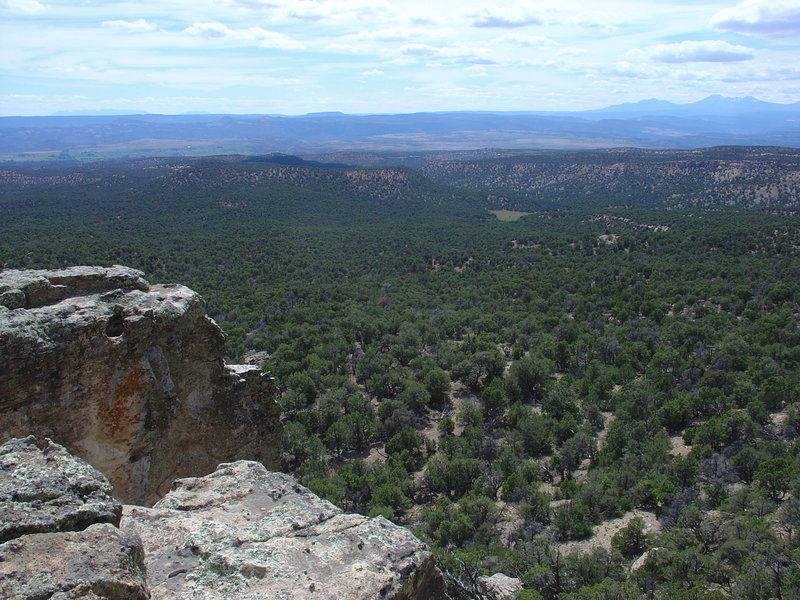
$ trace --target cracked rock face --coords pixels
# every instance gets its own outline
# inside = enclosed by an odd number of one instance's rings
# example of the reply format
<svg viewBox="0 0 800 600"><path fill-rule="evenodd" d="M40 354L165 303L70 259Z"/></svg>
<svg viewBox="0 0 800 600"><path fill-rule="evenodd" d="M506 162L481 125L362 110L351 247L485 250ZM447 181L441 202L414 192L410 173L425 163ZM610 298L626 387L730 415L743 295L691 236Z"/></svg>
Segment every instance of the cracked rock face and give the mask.
<svg viewBox="0 0 800 600"><path fill-rule="evenodd" d="M65 600L76 599L145 600L150 597L145 583L142 542L135 534L117 529L123 507L111 497L111 485L101 474L85 462L73 457L62 447L47 440L37 440L32 436L24 439L14 439L0 447L0 580L0 597L18 600Z"/></svg>
<svg viewBox="0 0 800 600"><path fill-rule="evenodd" d="M145 546L148 578L152 599L202 598L208 600L246 599L299 600L309 599L330 600L445 600L444 583L424 545L407 530L380 518L344 513L283 474L270 472L257 462L241 461L221 465L209 476L176 481L173 490L152 508L124 506L122 529L140 535Z"/></svg>
<svg viewBox="0 0 800 600"><path fill-rule="evenodd" d="M279 459L280 430L272 380L253 366L228 366L223 362L224 338L220 329L205 313L204 303L194 291L180 285L148 285L141 272L124 267L77 267L54 271L0 271L0 442L33 434L54 440L104 473L114 486L116 496L127 502L151 504L168 491L175 478L208 474L221 462L248 458L276 467Z"/></svg>

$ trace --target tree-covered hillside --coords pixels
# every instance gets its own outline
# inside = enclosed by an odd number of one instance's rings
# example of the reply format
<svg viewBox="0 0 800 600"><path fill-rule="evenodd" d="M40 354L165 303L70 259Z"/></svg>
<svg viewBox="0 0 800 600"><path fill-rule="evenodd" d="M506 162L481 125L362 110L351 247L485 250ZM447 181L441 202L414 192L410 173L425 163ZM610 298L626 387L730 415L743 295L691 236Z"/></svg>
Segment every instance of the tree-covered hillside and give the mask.
<svg viewBox="0 0 800 600"><path fill-rule="evenodd" d="M649 179L638 197L632 176L596 180L592 196L565 185L556 210L544 210L555 199L542 191L530 216L503 223L489 213L510 189L472 191L435 184L409 169L323 169L230 159L8 167L0 174L0 265L9 268L121 263L144 270L151 282L179 281L200 291L227 335L230 358L248 356L263 363L278 380L284 414L284 466L310 488L349 510L382 515L409 526L432 545L450 579L453 598L480 598L478 577L501 571L524 581L523 599L800 599L800 218L773 213L795 209L792 199L755 212L744 194L740 207L678 209ZM624 184L636 208L612 208L612 186ZM647 159L640 168L666 181L665 162ZM709 184L684 171L686 189ZM726 167L734 172L741 157L732 157Z"/></svg>
<svg viewBox="0 0 800 600"><path fill-rule="evenodd" d="M729 207L797 211L800 206L800 151L786 148L765 148L720 147L707 149L680 151L621 149L592 152L541 152L479 160L470 159L430 160L420 171L434 181L464 188L484 190L497 194L510 194L509 207L540 208L543 201L554 205L587 208L607 204L630 207L687 208Z"/></svg>

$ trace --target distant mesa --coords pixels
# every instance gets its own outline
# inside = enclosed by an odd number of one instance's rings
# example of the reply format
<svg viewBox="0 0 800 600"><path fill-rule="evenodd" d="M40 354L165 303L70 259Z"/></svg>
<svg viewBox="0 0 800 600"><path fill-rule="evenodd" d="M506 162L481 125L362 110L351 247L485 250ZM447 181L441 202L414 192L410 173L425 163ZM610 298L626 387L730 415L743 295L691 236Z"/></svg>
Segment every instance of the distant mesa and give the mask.
<svg viewBox="0 0 800 600"><path fill-rule="evenodd" d="M358 150L367 151L473 150L483 148L532 149L593 149L623 147L666 149L689 149L727 145L800 147L800 103L784 104L765 102L751 97L739 98L711 96L697 102L682 104L653 99L586 111L477 111L421 112L410 114L347 114L336 111L314 112L303 115L148 114L132 110L62 111L51 117L0 117L0 160L54 160L59 152L68 151L73 158L123 157L232 154L261 155L275 150L298 155Z"/></svg>
<svg viewBox="0 0 800 600"><path fill-rule="evenodd" d="M309 117L324 117L341 116L345 116L345 113L338 111L325 111L321 112L316 112L308 113L304 116Z"/></svg>

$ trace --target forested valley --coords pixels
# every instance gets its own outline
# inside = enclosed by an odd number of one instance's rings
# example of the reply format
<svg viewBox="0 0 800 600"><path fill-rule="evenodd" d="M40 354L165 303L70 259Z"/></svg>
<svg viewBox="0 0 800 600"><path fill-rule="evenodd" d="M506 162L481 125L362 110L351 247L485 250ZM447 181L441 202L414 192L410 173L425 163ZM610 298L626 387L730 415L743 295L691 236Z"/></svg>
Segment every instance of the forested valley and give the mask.
<svg viewBox="0 0 800 600"><path fill-rule="evenodd" d="M500 572L523 580L522 600L702 599L799 599L800 586L800 219L797 215L800 174L795 151L713 149L668 156L669 168L653 153L548 153L465 161L425 161L419 170L403 167L346 168L340 164L238 157L149 159L86 164L8 163L0 167L0 268L52 268L80 264L123 264L143 270L150 282L179 282L199 291L227 336L229 359L261 363L277 379L284 422L283 467L316 493L351 511L383 516L410 528L433 547L455 598L479 598L478 577Z"/></svg>

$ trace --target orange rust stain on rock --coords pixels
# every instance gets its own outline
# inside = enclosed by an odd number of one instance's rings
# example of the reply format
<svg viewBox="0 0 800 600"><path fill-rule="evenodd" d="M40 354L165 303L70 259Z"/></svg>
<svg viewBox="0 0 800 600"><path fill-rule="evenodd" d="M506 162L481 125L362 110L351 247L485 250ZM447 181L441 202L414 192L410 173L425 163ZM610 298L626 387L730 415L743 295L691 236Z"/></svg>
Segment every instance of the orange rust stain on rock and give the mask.
<svg viewBox="0 0 800 600"><path fill-rule="evenodd" d="M135 421L136 417L131 409L131 401L146 388L144 370L140 368L134 368L129 371L124 380L114 391L113 402L109 405L100 407L99 414L104 427L109 434L113 436L120 433Z"/></svg>

